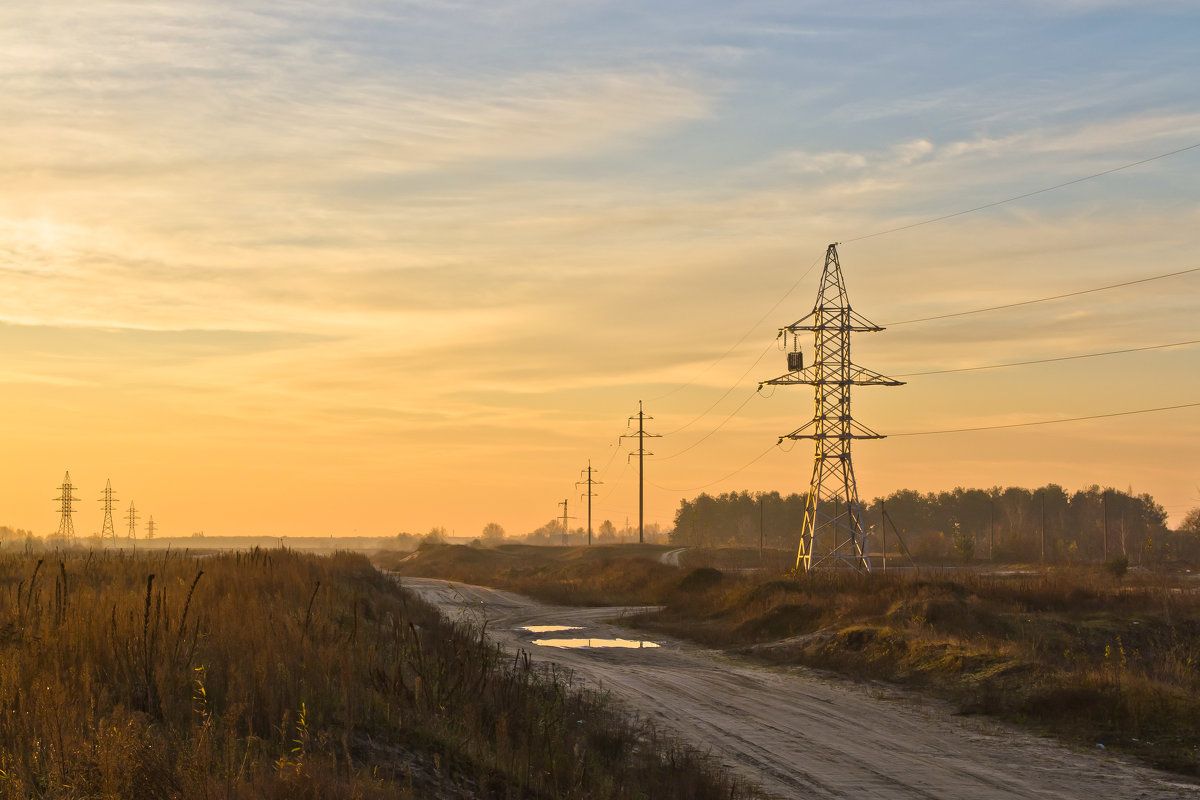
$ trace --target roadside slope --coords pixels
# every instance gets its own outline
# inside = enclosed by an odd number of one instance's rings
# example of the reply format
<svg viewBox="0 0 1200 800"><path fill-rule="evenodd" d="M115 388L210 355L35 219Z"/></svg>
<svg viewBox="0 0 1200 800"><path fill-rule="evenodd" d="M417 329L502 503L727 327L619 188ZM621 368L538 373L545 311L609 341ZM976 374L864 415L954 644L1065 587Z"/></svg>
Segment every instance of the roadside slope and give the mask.
<svg viewBox="0 0 1200 800"><path fill-rule="evenodd" d="M800 798L1059 798L1063 800L1200 798L1200 788L1178 777L1097 753L1080 753L1016 729L977 718L955 717L948 705L887 691L905 702L882 700L879 689L825 680L806 670L779 671L745 665L712 651L657 636L660 648L631 650L599 649L566 650L532 645L535 635L520 628L529 625L566 625L580 629L563 636L597 637L638 636L603 621L621 615L622 609L547 606L509 592L430 579L403 578L401 583L453 618L465 616L487 623L489 635L509 648L527 650L537 659L569 667L582 679L605 688L630 707L666 725L697 746L708 749L735 773L779 797Z"/></svg>

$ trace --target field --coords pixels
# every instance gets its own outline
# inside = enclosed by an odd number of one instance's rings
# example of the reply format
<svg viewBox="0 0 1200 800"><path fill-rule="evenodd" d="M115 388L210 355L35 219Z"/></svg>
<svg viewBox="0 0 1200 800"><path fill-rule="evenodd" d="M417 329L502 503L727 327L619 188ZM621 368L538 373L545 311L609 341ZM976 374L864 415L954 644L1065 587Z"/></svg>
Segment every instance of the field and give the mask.
<svg viewBox="0 0 1200 800"><path fill-rule="evenodd" d="M546 673L486 642L480 632L447 621L356 555L319 557L277 550L196 558L165 554L133 556L95 552L0 557L0 798L354 798L747 797L699 757L611 708L605 697L573 687L569 676Z"/></svg>
<svg viewBox="0 0 1200 800"><path fill-rule="evenodd" d="M1102 746L1131 753L1156 766L1195 776L1200 770L1200 596L1189 576L1133 573L1120 577L1101 567L988 573L965 570L823 575L795 581L780 572L721 570L695 563L744 566L758 557L755 551L685 553L685 568L658 563L659 550L640 558L626 550L545 548L542 553L442 548L423 551L396 565L403 572L499 586L552 602L652 604L663 608L624 621L639 628L729 649L767 664L815 667L855 678L893 682L954 701L963 713L982 713L1013 721L1086 747Z"/></svg>

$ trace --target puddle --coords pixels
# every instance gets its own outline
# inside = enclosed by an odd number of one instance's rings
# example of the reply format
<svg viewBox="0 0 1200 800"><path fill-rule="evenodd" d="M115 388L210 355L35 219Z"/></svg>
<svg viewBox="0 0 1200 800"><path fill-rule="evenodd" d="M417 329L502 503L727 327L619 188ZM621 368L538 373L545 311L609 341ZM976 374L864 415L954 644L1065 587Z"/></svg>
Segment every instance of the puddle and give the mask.
<svg viewBox="0 0 1200 800"><path fill-rule="evenodd" d="M579 626L551 625L530 625L528 626L521 626L520 629L532 633L550 633L576 630L580 630Z"/></svg>
<svg viewBox="0 0 1200 800"><path fill-rule="evenodd" d="M574 649L579 648L623 648L630 649L659 648L658 644L649 641L639 640L632 640L617 638L609 639L569 638L561 639L537 639L532 641L533 644L542 646Z"/></svg>

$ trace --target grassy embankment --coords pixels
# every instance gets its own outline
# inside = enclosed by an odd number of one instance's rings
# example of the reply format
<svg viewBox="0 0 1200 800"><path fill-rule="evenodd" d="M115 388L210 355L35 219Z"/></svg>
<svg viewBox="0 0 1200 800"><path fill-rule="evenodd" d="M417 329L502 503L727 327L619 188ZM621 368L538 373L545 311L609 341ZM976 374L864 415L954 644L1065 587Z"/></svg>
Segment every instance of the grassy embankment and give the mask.
<svg viewBox="0 0 1200 800"><path fill-rule="evenodd" d="M919 689L955 702L966 713L984 713L1023 724L1091 748L1098 743L1136 754L1153 765L1189 774L1200 774L1200 593L1177 580L1142 574L1116 578L1097 567L1021 575L950 572L818 575L795 581L779 573L723 573L709 567L679 569L599 548L585 554L555 549L545 555L448 549L423 552L400 566L410 574L432 574L500 586L556 603L583 597L588 604L657 604L662 610L623 620L640 628L734 650L771 664L816 667L859 678L883 680ZM758 554L734 553L737 564ZM715 564L730 558L699 554Z"/></svg>
<svg viewBox="0 0 1200 800"><path fill-rule="evenodd" d="M510 590L549 603L580 606L633 605L657 605L664 601L664 591L679 579L679 569L659 563L660 556L674 548L665 546L632 544L585 547L550 547L526 545L506 545L493 549L458 545L424 546L414 553L380 553L373 560L381 567L407 576L445 578L469 584L484 585Z"/></svg>
<svg viewBox="0 0 1200 800"><path fill-rule="evenodd" d="M0 556L0 749L0 798L378 798L746 797L698 758L608 707L603 697L573 688L564 676L542 673L523 658L508 657L473 632L454 625L383 577L362 557L343 554L322 558L275 550L200 559L160 554L134 557L99 553L54 557Z"/></svg>

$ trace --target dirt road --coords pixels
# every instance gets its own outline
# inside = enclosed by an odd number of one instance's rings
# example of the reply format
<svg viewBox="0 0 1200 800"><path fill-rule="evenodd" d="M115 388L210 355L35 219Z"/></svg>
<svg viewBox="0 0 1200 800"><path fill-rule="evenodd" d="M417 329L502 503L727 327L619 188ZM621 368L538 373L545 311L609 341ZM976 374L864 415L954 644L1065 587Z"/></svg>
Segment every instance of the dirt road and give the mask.
<svg viewBox="0 0 1200 800"><path fill-rule="evenodd" d="M821 678L808 671L780 671L742 664L717 652L659 637L651 637L660 647L637 649L597 648L567 649L533 644L533 640L551 637L639 639L641 635L608 623L630 609L588 609L547 606L509 592L432 580L404 578L401 582L452 617L487 623L490 636L507 647L525 649L536 659L558 662L716 757L736 773L780 798L847 798L878 800L933 798L960 800L1008 798L1097 800L1179 798L1200 799L1200 785L1097 752L1080 752L980 718L955 717L947 705L894 692ZM523 626L568 625L578 630L535 634Z"/></svg>

